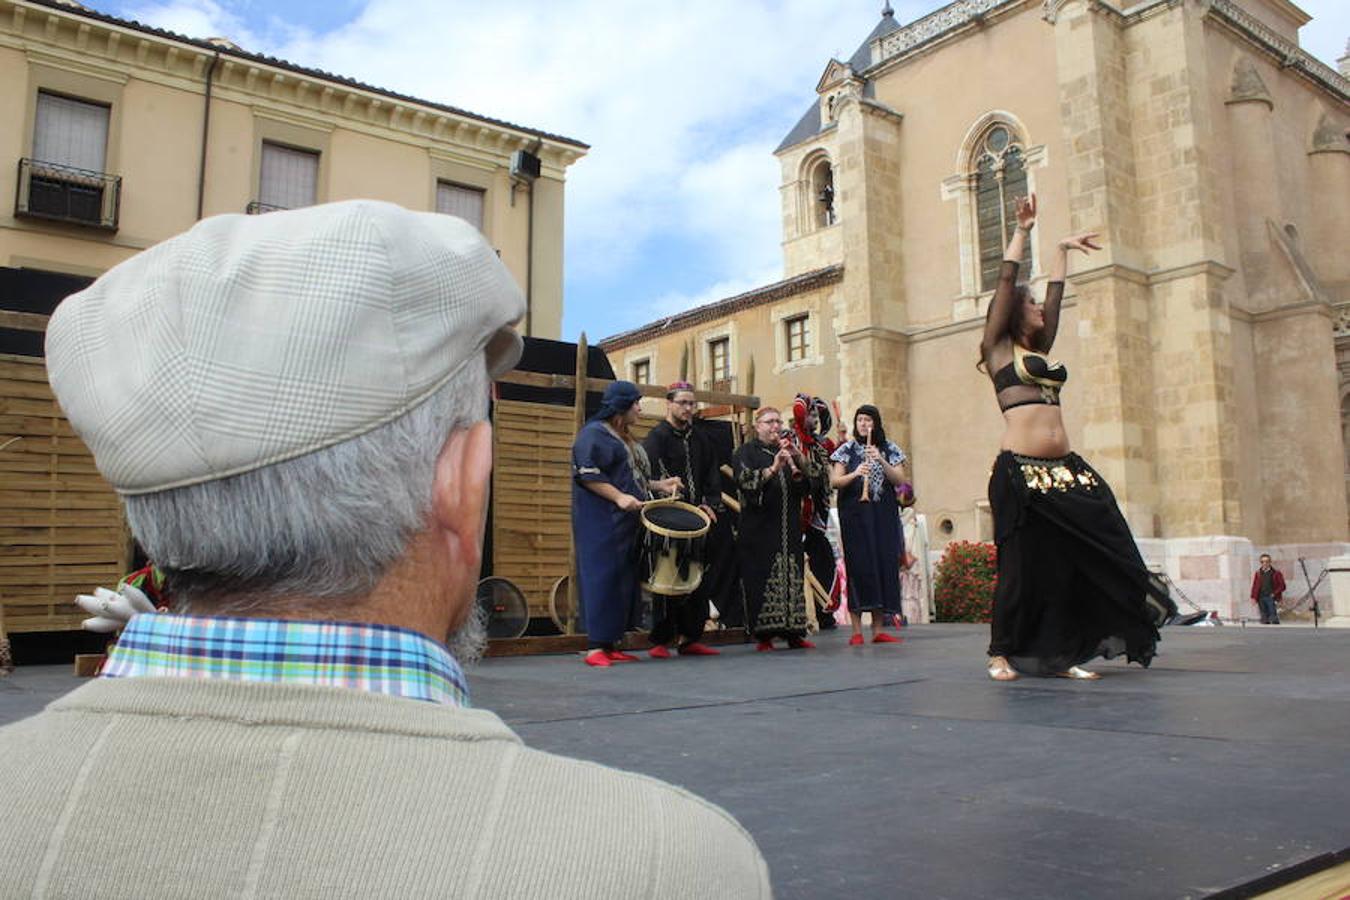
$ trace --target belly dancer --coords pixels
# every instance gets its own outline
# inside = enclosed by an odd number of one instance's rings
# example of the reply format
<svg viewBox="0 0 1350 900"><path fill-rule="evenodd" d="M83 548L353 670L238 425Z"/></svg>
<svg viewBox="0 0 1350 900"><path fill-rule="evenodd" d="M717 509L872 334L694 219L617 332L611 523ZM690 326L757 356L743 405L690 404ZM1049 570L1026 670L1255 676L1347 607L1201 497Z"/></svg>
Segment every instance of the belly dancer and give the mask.
<svg viewBox="0 0 1350 900"><path fill-rule="evenodd" d="M1101 676L1082 667L1089 659L1125 654L1128 660L1147 666L1155 653L1159 626L1177 611L1167 592L1151 579L1106 479L1070 449L1059 405L1067 370L1047 357L1057 332L1069 250L1087 253L1100 248L1091 232L1060 240L1054 252L1044 306L1037 304L1026 285L1017 282L1019 264L1036 217L1035 195L1018 201L1016 229L1007 247L981 341L981 367L990 375L1006 427L988 488L998 550L998 581L992 618L988 673L993 680L1010 681L1022 673L1094 680Z"/></svg>

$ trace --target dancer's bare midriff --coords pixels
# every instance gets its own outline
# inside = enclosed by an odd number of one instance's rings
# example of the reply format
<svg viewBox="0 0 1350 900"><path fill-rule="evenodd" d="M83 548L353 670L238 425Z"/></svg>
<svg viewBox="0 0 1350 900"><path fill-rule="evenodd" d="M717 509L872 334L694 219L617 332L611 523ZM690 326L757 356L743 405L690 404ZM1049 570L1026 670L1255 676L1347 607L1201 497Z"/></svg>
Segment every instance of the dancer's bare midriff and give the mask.
<svg viewBox="0 0 1350 900"><path fill-rule="evenodd" d="M1002 441L1001 448L1022 455L1043 458L1057 458L1066 455L1070 449L1068 437L1065 430L1060 407L1056 405L1029 404L1008 409L1003 413L1006 425Z"/></svg>

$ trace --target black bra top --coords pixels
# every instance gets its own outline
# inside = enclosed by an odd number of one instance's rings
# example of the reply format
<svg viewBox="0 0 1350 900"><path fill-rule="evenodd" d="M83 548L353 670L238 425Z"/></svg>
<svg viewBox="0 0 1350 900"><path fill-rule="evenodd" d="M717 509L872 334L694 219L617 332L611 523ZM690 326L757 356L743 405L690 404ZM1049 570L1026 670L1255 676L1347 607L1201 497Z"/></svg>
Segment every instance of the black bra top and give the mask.
<svg viewBox="0 0 1350 900"><path fill-rule="evenodd" d="M1016 406L1035 403L1040 404L1059 405L1059 392L1069 376L1063 363L1052 362L1044 355L1026 350L1014 344L1014 360L994 373L992 378L996 393L1015 386L1025 385L1039 388L1039 395L1018 397L1005 404L1001 403L1001 409L1006 410Z"/></svg>

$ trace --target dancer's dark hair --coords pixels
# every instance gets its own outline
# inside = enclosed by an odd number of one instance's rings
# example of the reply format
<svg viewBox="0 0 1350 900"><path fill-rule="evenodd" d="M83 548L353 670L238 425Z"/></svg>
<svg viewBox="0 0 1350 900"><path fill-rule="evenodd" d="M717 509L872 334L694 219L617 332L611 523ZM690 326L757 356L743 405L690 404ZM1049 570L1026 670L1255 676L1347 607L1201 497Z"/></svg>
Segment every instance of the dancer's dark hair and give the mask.
<svg viewBox="0 0 1350 900"><path fill-rule="evenodd" d="M1025 310L1025 305L1027 301L1035 298L1026 282L1018 282L1013 289L1013 307L1010 314L1006 333L1015 343L1020 332ZM976 365L977 370L987 373L987 361L981 356ZM1035 349L1039 346L1040 338L1039 332L1033 336L1031 349ZM991 314L993 307L992 297L986 312L986 324Z"/></svg>

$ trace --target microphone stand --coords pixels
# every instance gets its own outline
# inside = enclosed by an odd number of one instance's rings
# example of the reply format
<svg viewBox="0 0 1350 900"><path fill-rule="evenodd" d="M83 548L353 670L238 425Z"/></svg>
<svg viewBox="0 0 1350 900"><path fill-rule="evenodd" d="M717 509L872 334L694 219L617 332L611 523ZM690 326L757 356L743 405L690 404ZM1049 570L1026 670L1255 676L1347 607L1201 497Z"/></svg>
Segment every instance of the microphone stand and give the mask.
<svg viewBox="0 0 1350 900"><path fill-rule="evenodd" d="M1315 592L1317 588L1325 578L1329 570L1325 569L1314 583L1308 573L1306 559L1299 556L1298 560L1305 577L1305 581L1309 586L1306 596L1311 600L1311 608L1313 613L1315 630L1319 627L1320 615L1319 604Z"/></svg>

